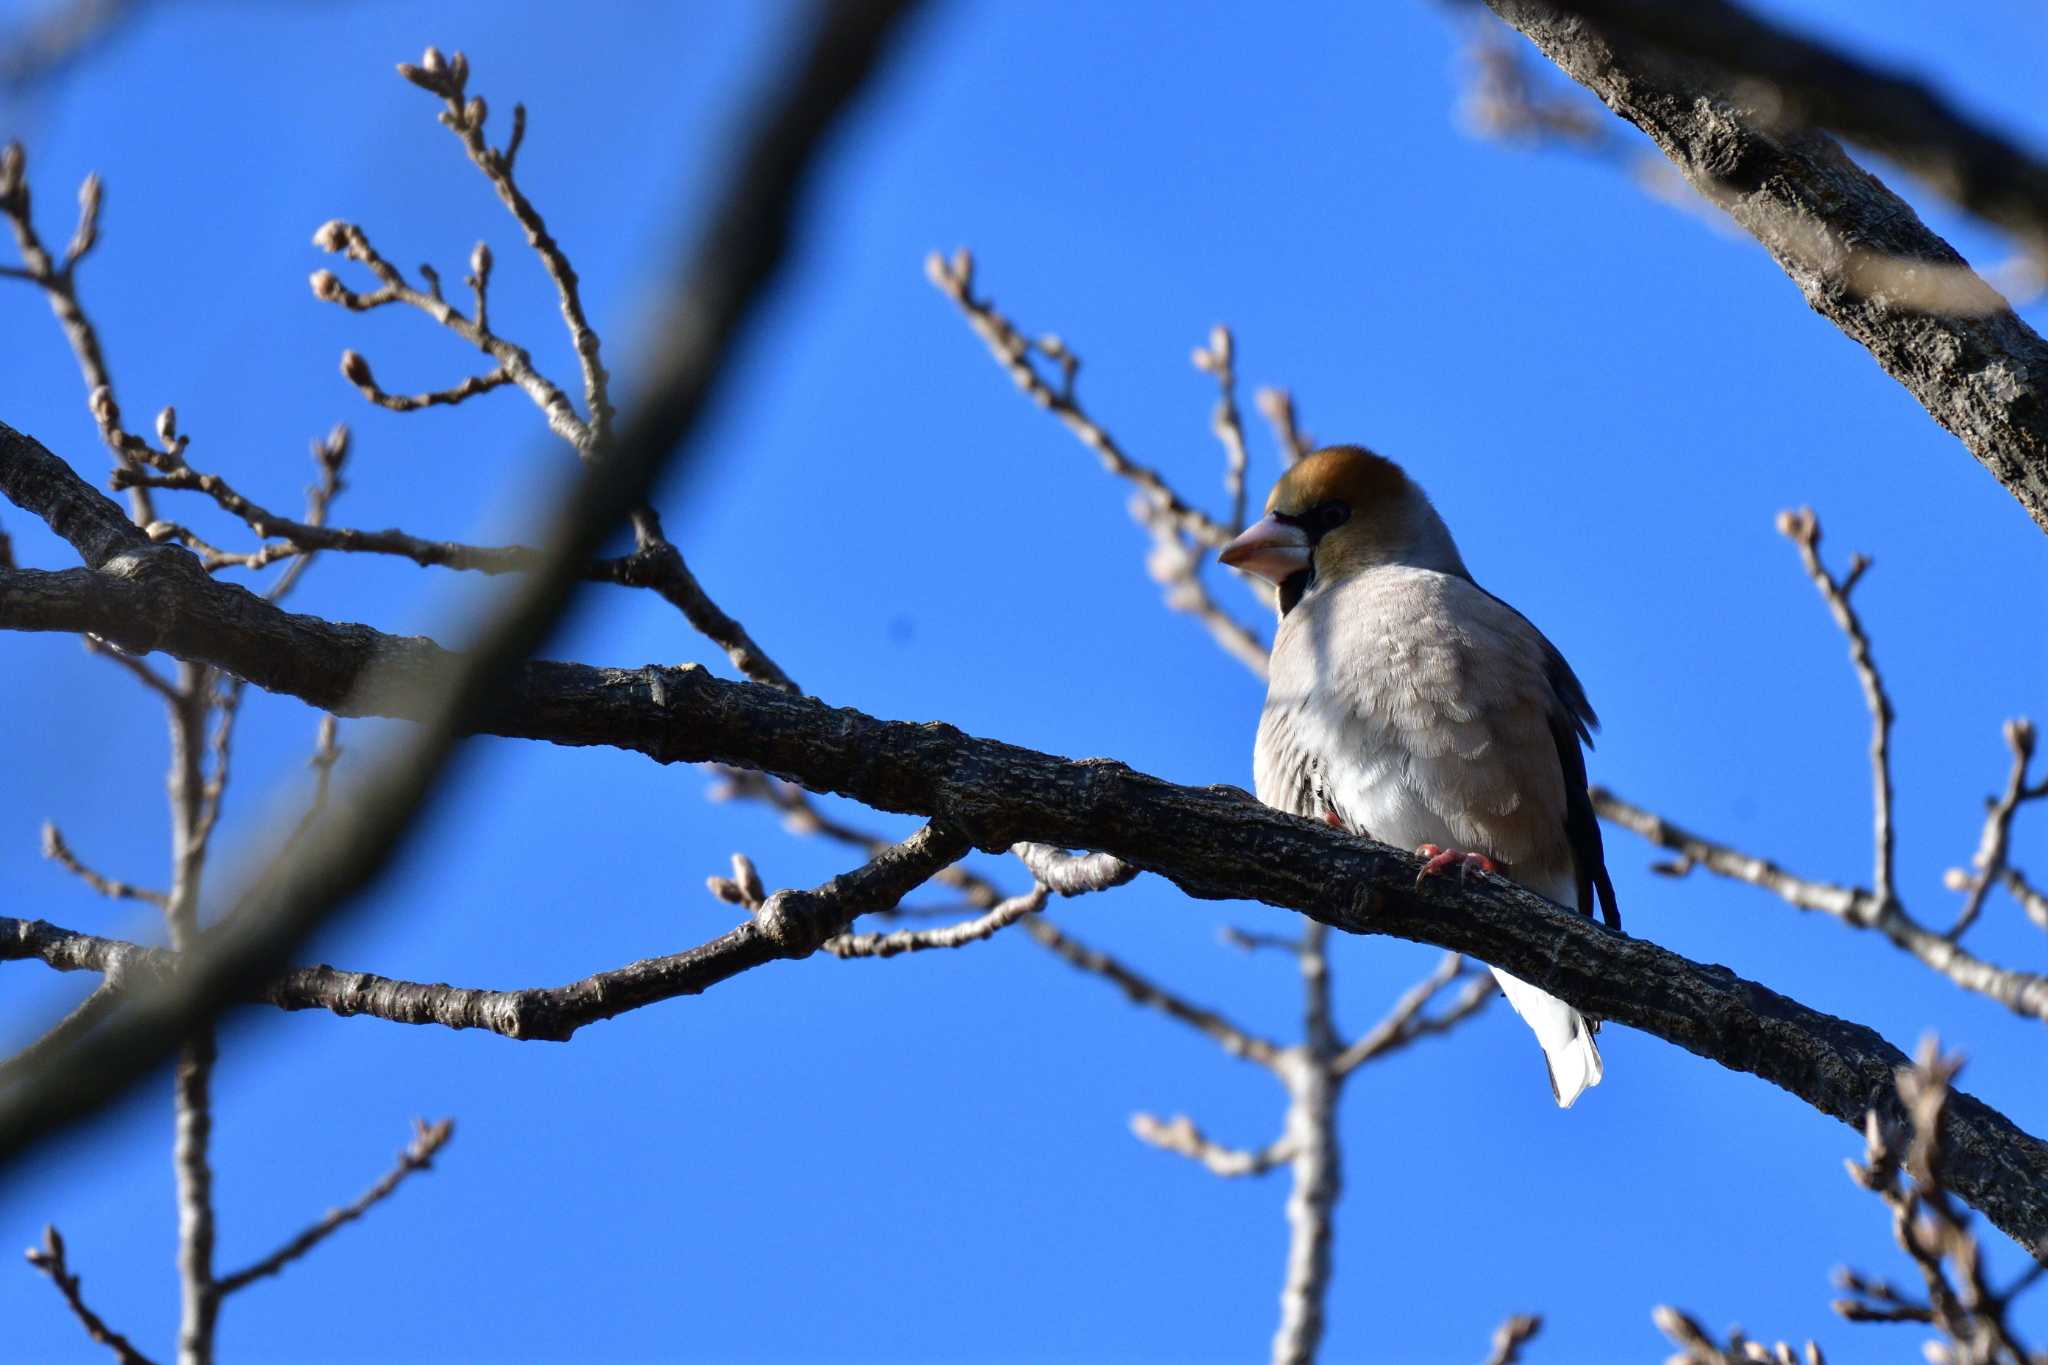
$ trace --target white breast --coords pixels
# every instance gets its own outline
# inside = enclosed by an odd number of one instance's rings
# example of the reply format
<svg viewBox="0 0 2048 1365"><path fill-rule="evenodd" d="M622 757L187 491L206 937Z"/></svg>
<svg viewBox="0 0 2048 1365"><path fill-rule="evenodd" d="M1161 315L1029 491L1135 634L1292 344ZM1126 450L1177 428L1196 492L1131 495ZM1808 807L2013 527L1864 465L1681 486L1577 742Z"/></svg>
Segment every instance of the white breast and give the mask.
<svg viewBox="0 0 2048 1365"><path fill-rule="evenodd" d="M1539 639L1522 618L1460 576L1395 565L1378 568L1311 593L1282 621L1273 652L1270 689L1254 756L1259 797L1268 803L1314 818L1334 812L1346 827L1404 848L1430 843L1485 853L1506 865L1515 879L1566 905L1575 903L1576 888L1563 828L1564 790L1549 719L1553 702Z"/></svg>

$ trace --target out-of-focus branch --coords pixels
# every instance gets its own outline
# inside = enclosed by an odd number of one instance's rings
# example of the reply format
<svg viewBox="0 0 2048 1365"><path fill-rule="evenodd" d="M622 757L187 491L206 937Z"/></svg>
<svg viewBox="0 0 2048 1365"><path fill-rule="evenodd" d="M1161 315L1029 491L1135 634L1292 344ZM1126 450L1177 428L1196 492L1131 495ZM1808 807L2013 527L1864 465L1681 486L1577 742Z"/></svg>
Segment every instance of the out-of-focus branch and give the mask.
<svg viewBox="0 0 2048 1365"><path fill-rule="evenodd" d="M0 35L0 97L20 97L35 85L54 79L118 33L141 7L137 0L63 0L59 3L29 10L27 19Z"/></svg>
<svg viewBox="0 0 2048 1365"><path fill-rule="evenodd" d="M0 1154L10 1154L117 1094L225 1004L278 972L292 948L375 877L412 827L459 738L503 701L503 679L537 646L565 606L576 575L611 528L640 504L669 456L691 430L725 369L731 342L784 257L799 188L840 112L859 91L913 3L906 0L821 5L788 67L763 86L770 93L717 192L702 246L692 252L684 286L669 293L674 325L663 329L645 377L649 401L606 459L555 504L548 564L487 622L476 649L423 693L416 678L405 686L426 725L355 794L253 879L241 901L171 989L134 1001L103 1027L0 1100ZM0 466L19 450L18 434L0 429ZM0 489L17 497L18 479L0 472ZM134 557L138 568L159 562L151 555Z"/></svg>
<svg viewBox="0 0 2048 1365"><path fill-rule="evenodd" d="M2048 343L2019 319L1948 243L1924 226L1910 207L1850 160L1826 134L1773 127L1767 111L1696 63L1670 59L1606 21L1589 20L1558 0L1487 0L1488 5L1568 74L1649 135L1696 190L1725 209L1768 250L1814 308L1856 340L1986 467L2044 530L2048 525Z"/></svg>
<svg viewBox="0 0 2048 1365"><path fill-rule="evenodd" d="M1671 56L1712 66L1723 82L1780 127L1823 126L1897 164L1956 205L2007 231L2048 266L2048 164L2010 139L1971 118L1930 85L1900 73L1875 67L1770 22L1726 0L1560 0L1560 7L1592 19L1613 37L1625 36Z"/></svg>
<svg viewBox="0 0 2048 1365"><path fill-rule="evenodd" d="M1204 1034L1230 1055L1272 1068L1281 1050L1276 1044L1239 1026L1212 1009L1195 1004L1166 989L1107 954L1076 941L1043 918L1024 921L1025 932L1064 961L1081 970L1101 977L1120 988L1129 1000L1159 1012Z"/></svg>
<svg viewBox="0 0 2048 1365"><path fill-rule="evenodd" d="M1342 1051L1331 1064L1338 1076L1347 1075L1358 1067L1425 1037L1443 1035L1483 1009L1499 993L1489 974L1469 970L1460 954L1446 953L1434 971L1402 995L1382 1020ZM1467 984L1447 1008L1433 1015L1424 1011L1447 988L1461 979Z"/></svg>
<svg viewBox="0 0 2048 1365"><path fill-rule="evenodd" d="M1163 1121L1150 1114L1138 1113L1131 1120L1132 1134L1147 1144L1197 1161L1215 1175L1228 1178L1262 1175L1291 1161L1292 1149L1284 1139L1257 1150L1231 1148L1217 1143L1206 1137L1186 1115Z"/></svg>
<svg viewBox="0 0 2048 1365"><path fill-rule="evenodd" d="M366 293L349 289L332 271L318 271L310 279L315 296L358 312L399 302L417 309L496 360L498 368L443 390L411 397L389 394L377 384L367 359L351 349L342 358L343 375L373 402L397 412L457 403L505 384L517 384L541 410L551 428L588 462L612 458L614 415L598 334L585 314L577 273L536 207L518 185L513 169L525 126L525 107L516 105L507 144L493 148L484 135L488 103L467 93L469 62L460 50L446 57L430 46L419 64L400 63L400 75L444 100L440 121L453 131L521 228L553 285L583 375L586 411L579 415L564 391L535 368L528 351L499 335L489 324L488 289L495 260L481 241L472 253L468 283L476 300L473 318L446 302L436 275L426 272L429 288L422 292L373 248L359 226L337 220L321 226L314 244L368 267L379 286ZM658 513L644 498L627 512L636 537L634 554L594 566L585 576L653 590L727 653L734 666L756 681L795 691L795 683L703 589L678 550L665 536ZM519 547L498 550L425 541L393 531L357 535L355 543L327 546L405 555L418 561L495 572L536 568L540 556ZM856 67L872 56L872 34L886 28L909 0L859 0L843 18L822 9L820 26L837 25ZM768 234L763 242L723 239L705 249L735 260L747 254L770 261L780 253L785 227L764 217L746 223ZM667 428L682 410L664 393L647 404L657 427ZM690 283L699 296L727 291L731 282L699 272ZM699 318L674 312L664 321L669 329L695 329ZM789 149L760 144L772 158L786 158ZM732 224L717 222L711 236L727 232Z"/></svg>
<svg viewBox="0 0 2048 1365"><path fill-rule="evenodd" d="M1021 841L1102 850L1205 898L1252 899L1299 911L1349 932L1384 933L1435 944L1501 966L1594 1016L1638 1028L1781 1086L1844 1121L1856 1121L1904 1056L1868 1029L1819 1013L1753 983L1604 928L1489 876L1415 889L1416 857L1265 808L1238 790L1182 788L1107 761L1074 762L963 734L949 726L890 722L690 668L603 669L539 661L510 669L487 710L472 712L462 728L520 738L627 748L665 761L714 762L782 775L881 809L957 820L978 848L1001 849ZM338 714L431 715L420 689L440 690L463 662L430 643L284 613L253 595L211 579L182 550L156 545L119 561L131 572L0 572L0 628L94 631L132 648L169 648ZM2024 1241L2048 1231L2048 1149L1985 1106L1959 1098L1956 1188ZM0 492L47 491L26 448L0 429ZM240 998L280 969L219 984L217 998ZM90 544L91 527L71 527Z"/></svg>
<svg viewBox="0 0 2048 1365"><path fill-rule="evenodd" d="M54 1226L46 1226L43 1246L27 1249L26 1256L29 1264L47 1275L61 1294L91 1339L111 1349L121 1365L153 1365L151 1359L135 1348L124 1336L110 1328L83 1300L80 1277L68 1269L65 1243Z"/></svg>
<svg viewBox="0 0 2048 1365"><path fill-rule="evenodd" d="M1521 1365L1523 1347L1541 1331L1542 1319L1539 1315L1517 1314L1507 1319L1495 1331L1486 1365Z"/></svg>
<svg viewBox="0 0 2048 1365"><path fill-rule="evenodd" d="M2003 793L1990 802L1979 845L1973 859L1974 873L1951 872L1951 883L1961 881L1966 897L1953 925L1944 936L1952 942L1976 922L1992 884L2006 879L2011 826L2021 804L2048 796L2048 781L2030 787L2027 781L2035 744L2035 731L2031 722L2023 718L2007 721L2002 732L2012 756L2012 764Z"/></svg>
<svg viewBox="0 0 2048 1365"><path fill-rule="evenodd" d="M96 986L82 1001L36 1039L0 1061L0 1086L11 1084L18 1077L30 1074L50 1057L94 1029L109 1016L119 999L119 988L116 978L111 974ZM5 938L6 930L0 927L0 938Z"/></svg>
<svg viewBox="0 0 2048 1365"><path fill-rule="evenodd" d="M2048 1261L2048 1238L2034 1248L2038 1263L2017 1284L2001 1291L1994 1288L1967 1213L1956 1205L1943 1179L1945 1120L1961 1058L1943 1055L1935 1038L1925 1039L1913 1066L1899 1069L1896 1085L1905 1113L1904 1126L1886 1122L1873 1110L1866 1119L1864 1161L1847 1163L1852 1180L1879 1196L1889 1210L1895 1239L1923 1278L1927 1297L1917 1303L1884 1283L1846 1271L1837 1278L1851 1296L1833 1305L1843 1316L1858 1321L1926 1322L1938 1329L1946 1345L1929 1350L1928 1356L1967 1365L2034 1365L2041 1359L2021 1343L2007 1313L2015 1296L2033 1284Z"/></svg>
<svg viewBox="0 0 2048 1365"><path fill-rule="evenodd" d="M1817 1344L1809 1340L1801 1353L1782 1340L1770 1347L1747 1337L1740 1328L1731 1328L1725 1344L1718 1341L1694 1318L1669 1305L1659 1305L1652 1313L1653 1322L1679 1349L1679 1353L1667 1358L1667 1365L1825 1365L1825 1359Z"/></svg>
<svg viewBox="0 0 2048 1365"><path fill-rule="evenodd" d="M1188 613L1200 621L1218 646L1262 681L1267 675L1269 645L1258 632L1240 622L1217 602L1200 574L1205 552L1184 533L1174 519L1141 493L1132 497L1130 513L1151 534L1153 547L1145 562L1149 575L1163 588L1165 605L1172 610Z"/></svg>
<svg viewBox="0 0 2048 1365"><path fill-rule="evenodd" d="M290 1263L302 1257L340 1228L361 1218L369 1209L392 1194L408 1176L429 1168L433 1158L452 1137L453 1121L445 1118L430 1125L421 1120L414 1120L414 1136L392 1169L349 1205L331 1210L267 1256L245 1268L221 1277L216 1286L222 1297L243 1288L255 1280L280 1273Z"/></svg>
<svg viewBox="0 0 2048 1365"><path fill-rule="evenodd" d="M1310 437L1299 427L1295 403L1290 392L1284 388L1262 387L1255 393L1255 404L1273 429L1275 440L1288 464L1292 464L1306 457L1315 448Z"/></svg>
<svg viewBox="0 0 2048 1365"><path fill-rule="evenodd" d="M54 823L45 821L42 832L42 851L44 856L78 877L97 893L112 899L134 900L161 908L166 905L167 898L164 893L103 876L82 863L73 852Z"/></svg>
<svg viewBox="0 0 2048 1365"><path fill-rule="evenodd" d="M2019 903L2027 917L2039 928L2048 933L2048 894L2034 887L2020 870L2008 866L2004 870L2002 880L2007 889Z"/></svg>
<svg viewBox="0 0 2048 1365"><path fill-rule="evenodd" d="M1230 329L1219 324L1212 331L1208 345L1195 347L1191 358L1197 369L1214 377L1218 387L1218 399L1211 418L1212 430L1225 451L1225 490L1231 509L1228 526L1234 533L1243 529L1246 524L1248 453L1240 413L1237 405L1234 342Z"/></svg>

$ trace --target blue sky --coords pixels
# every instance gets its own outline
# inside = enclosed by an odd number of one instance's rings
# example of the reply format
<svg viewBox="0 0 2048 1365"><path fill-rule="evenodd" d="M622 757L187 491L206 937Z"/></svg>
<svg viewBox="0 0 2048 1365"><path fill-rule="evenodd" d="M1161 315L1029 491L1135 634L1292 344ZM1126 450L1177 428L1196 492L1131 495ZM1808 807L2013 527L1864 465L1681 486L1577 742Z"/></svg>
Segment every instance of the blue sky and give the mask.
<svg viewBox="0 0 2048 1365"><path fill-rule="evenodd" d="M1443 510L1478 578L1536 620L1573 660L1605 722L1592 774L1625 796L1820 877L1868 878L1865 721L1841 643L1772 517L1814 504L1832 554L1876 557L1859 597L1899 708L1900 881L1915 912L1941 923L2005 760L1999 721L2048 709L2048 542L1986 474L1745 239L1648 195L1607 163L1474 140L1457 120L1459 17L1431 6L1023 5L937 5L837 144L809 200L799 259L753 330L692 468L660 503L703 583L809 691L829 701L1201 782L1246 784L1260 688L1186 619L1162 611L1119 485L1004 379L920 270L925 251L971 245L985 292L1083 353L1082 395L1136 456L1220 507L1209 381L1186 358L1215 321L1235 327L1245 382L1291 385L1316 436L1366 442L1405 463ZM1221 1140L1255 1146L1278 1135L1278 1087L1013 934L969 950L882 962L787 963L548 1045L311 1014L241 1016L223 1040L216 1153L224 1265L249 1261L384 1170L414 1115L455 1115L458 1135L433 1173L224 1314L223 1359L1234 1361L1262 1354L1276 1314L1285 1177L1226 1183L1128 1136L1131 1112L1188 1113ZM452 281L478 236L499 254L494 315L557 376L574 372L544 281L426 98L390 73L429 42L470 53L474 88L532 115L520 175L573 255L629 402L637 329L791 12L779 5L586 6L358 3L157 5L63 80L3 110L28 147L46 233L62 238L76 181L99 169L109 200L84 287L132 415L175 401L195 461L280 509L311 479L306 440L345 418L358 436L341 522L481 541L512 537L566 455L513 393L410 417L369 410L334 367L355 346L393 389L452 383L474 359L413 314L346 315L309 297L313 228L346 216L397 262L434 261ZM1536 1361L1659 1358L1648 1310L1661 1301L1771 1337L1817 1335L1837 1359L1907 1355L1916 1343L1827 1313L1834 1264L1900 1274L1881 1208L1840 1174L1855 1136L1768 1086L1622 1028L1606 1033L1607 1082L1568 1114L1554 1110L1526 1034L1498 1005L1466 1031L1380 1064L1352 1085L1327 1358L1468 1362L1508 1312L1545 1314ZM425 838L375 898L310 954L346 967L492 987L555 983L712 937L731 921L701 882L744 848L773 885L812 884L846 863L752 808L708 803L704 775L624 754L477 741ZM44 818L109 874L162 877L162 718L126 677L59 636L0 641L13 704L0 738L0 882L10 914L147 937L149 918L97 900L36 853ZM2034 1132L2048 1131L2041 1028L1947 986L1882 943L1737 887L1653 878L1642 843L1608 833L1627 928L1911 1043L1931 1027L1974 1058L1964 1083ZM167 1084L0 1182L0 1249L60 1225L98 1310L157 1351L176 1322ZM2043 18L2016 0L1935 16L1916 4L1767 5L1867 55L1910 65L2040 146ZM1277 911L1193 903L1153 878L1053 911L1069 930L1268 1033L1298 1028L1291 968L1218 946L1221 924L1282 928ZM103 463L71 361L39 299L4 290L0 415L96 473ZM298 608L400 631L460 632L489 587L406 564L326 560L304 582ZM223 837L246 840L296 806L317 717L292 699L253 698ZM552 652L602 664L714 660L660 602L619 591L589 593ZM0 1269L8 1361L98 1358L39 1275ZM1430 950L1369 938L1336 945L1339 1017L1356 1033L1434 959ZM20 1038L87 985L20 964L2 974L8 1036ZM1993 958L2039 966L2041 936L1997 899L1976 941ZM71 562L22 512L0 509L26 565ZM1920 196L1929 218L1979 262L2005 248ZM2048 827L2022 822L2014 861L2048 865ZM375 753L380 727L347 723L350 761ZM1256 439L1254 482L1278 471Z"/></svg>

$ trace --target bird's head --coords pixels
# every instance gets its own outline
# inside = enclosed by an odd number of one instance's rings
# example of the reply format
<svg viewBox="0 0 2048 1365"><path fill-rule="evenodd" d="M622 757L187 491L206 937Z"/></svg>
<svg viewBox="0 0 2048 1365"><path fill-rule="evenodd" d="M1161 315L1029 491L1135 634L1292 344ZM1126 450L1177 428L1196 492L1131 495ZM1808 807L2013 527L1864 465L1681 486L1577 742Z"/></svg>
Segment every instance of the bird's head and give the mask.
<svg viewBox="0 0 2048 1365"><path fill-rule="evenodd" d="M1280 591L1281 613L1289 611L1311 587L1340 580L1373 567L1396 564L1435 569L1469 577L1447 529L1423 493L1396 464L1358 446L1333 446L1320 449L1295 464L1275 485L1266 502L1266 515L1221 550L1220 561L1272 582Z"/></svg>

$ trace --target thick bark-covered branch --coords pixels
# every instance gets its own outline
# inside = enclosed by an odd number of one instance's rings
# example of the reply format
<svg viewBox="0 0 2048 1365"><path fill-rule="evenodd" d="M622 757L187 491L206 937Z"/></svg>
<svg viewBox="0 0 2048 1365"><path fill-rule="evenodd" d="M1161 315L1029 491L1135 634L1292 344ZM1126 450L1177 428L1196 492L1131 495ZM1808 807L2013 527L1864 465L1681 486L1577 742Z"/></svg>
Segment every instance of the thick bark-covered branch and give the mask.
<svg viewBox="0 0 2048 1365"><path fill-rule="evenodd" d="M1021 841L1099 850L1166 877L1194 897L1258 899L1351 932L1381 933L1436 944L1501 966L1595 1015L1644 1030L1732 1068L1760 1075L1846 1123L1860 1124L1867 1106L1893 1112L1892 1072L1906 1057L1871 1030L1815 1011L1755 983L1610 931L1491 877L1415 890L1413 856L1268 809L1234 787L1182 788L1105 760L1072 761L965 734L950 726L885 721L757 685L723 681L696 667L618 670L539 660L513 668L474 727L483 734L635 750L663 762L715 762L771 773L881 809L946 819L978 847L999 851ZM338 714L413 717L458 657L431 642L286 613L245 590L212 580L181 550L159 546L133 573L0 571L0 628L93 631L135 650L158 649L201 660ZM1952 1113L1953 1186L2026 1246L2048 1234L2048 1148L1978 1101L1960 1096Z"/></svg>
<svg viewBox="0 0 2048 1365"><path fill-rule="evenodd" d="M298 942L376 877L415 826L414 816L432 796L455 739L490 713L504 671L536 650L565 607L578 574L613 527L643 501L670 456L692 430L729 368L732 344L782 264L796 221L800 190L842 112L861 90L916 0L864 0L822 5L762 100L762 106L714 194L705 230L687 254L683 287L673 290L643 376L646 396L606 457L553 504L546 563L484 625L476 652L457 668L437 670L437 691L414 697L427 723L314 832L277 852L225 917L229 924L181 975L178 989L130 1001L110 1024L70 1049L66 1065L45 1068L0 1097L0 1153L12 1153L118 1094L227 1002L278 972ZM88 505L81 528L108 554L84 553L87 564L132 567L160 586L200 568L182 551L131 554L109 544ZM21 465L22 441L0 438L0 465ZM8 496L22 503L11 469L0 480ZM160 593L167 606L184 594Z"/></svg>
<svg viewBox="0 0 2048 1365"><path fill-rule="evenodd" d="M1709 67L1671 59L1615 30L1546 0L1486 0L1490 7L1568 74L1651 137L1695 189L1722 206L1767 249L1815 309L1857 341L1986 467L2044 530L2048 530L2048 344L1972 273L1959 253L1921 222L1910 206L1856 164L1824 133L1774 126L1739 102Z"/></svg>
<svg viewBox="0 0 2048 1365"><path fill-rule="evenodd" d="M2048 165L2011 139L1973 120L1930 85L1904 74L1868 65L1722 0L1563 0L1564 7L1661 49L1712 64L1727 80L1769 88L1778 98L1777 122L1822 126L1894 162L1961 207L2010 232L2037 258L2048 260Z"/></svg>

